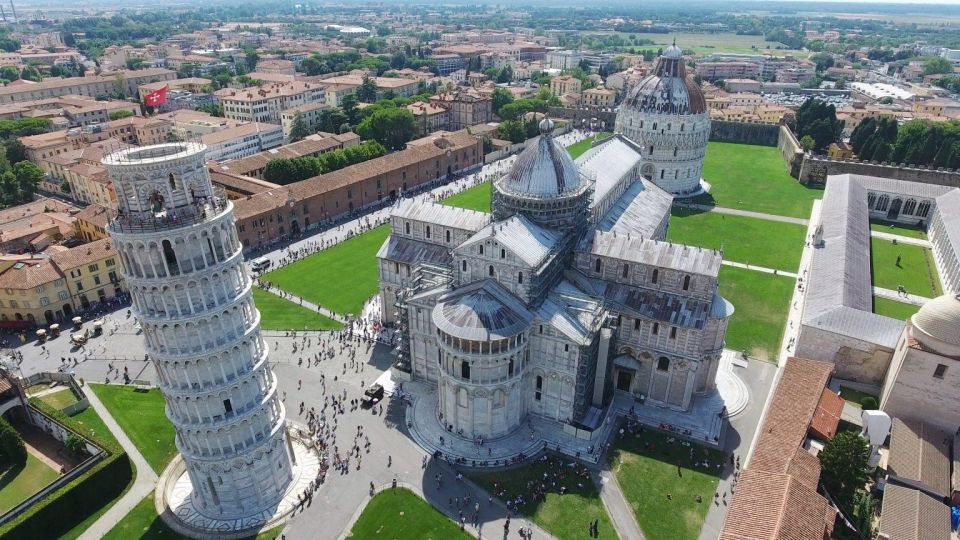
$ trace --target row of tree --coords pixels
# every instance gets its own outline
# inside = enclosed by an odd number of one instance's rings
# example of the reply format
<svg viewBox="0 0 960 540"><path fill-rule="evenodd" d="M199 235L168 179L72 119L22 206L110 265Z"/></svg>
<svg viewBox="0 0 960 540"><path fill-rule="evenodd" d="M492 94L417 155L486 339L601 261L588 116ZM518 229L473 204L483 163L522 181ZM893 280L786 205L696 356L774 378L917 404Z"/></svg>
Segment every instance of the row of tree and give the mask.
<svg viewBox="0 0 960 540"><path fill-rule="evenodd" d="M900 125L892 118L865 118L853 131L850 138L850 145L861 160L883 161L920 166L943 167L955 169L960 167L960 122L930 122L923 120L913 120Z"/></svg>
<svg viewBox="0 0 960 540"><path fill-rule="evenodd" d="M26 462L27 458L27 451L23 440L20 434L4 419L0 417L0 469L23 466Z"/></svg>
<svg viewBox="0 0 960 540"><path fill-rule="evenodd" d="M331 172L358 163L386 155L386 149L376 141L366 141L357 145L324 153L317 156L307 156L296 158L280 158L272 160L267 164L263 175L264 179L277 184L284 185Z"/></svg>
<svg viewBox="0 0 960 540"><path fill-rule="evenodd" d="M542 88L536 97L516 100L508 90L501 88L496 88L492 94L492 106L493 112L503 120L517 120L522 118L526 114L530 112L538 112L545 113L552 106L560 106L559 98L551 94L548 88Z"/></svg>
<svg viewBox="0 0 960 540"><path fill-rule="evenodd" d="M815 98L811 98L804 102L797 111L794 129L795 134L802 140L807 136L809 141L807 150L823 151L832 143L838 140L843 127L843 122L837 119L835 107Z"/></svg>

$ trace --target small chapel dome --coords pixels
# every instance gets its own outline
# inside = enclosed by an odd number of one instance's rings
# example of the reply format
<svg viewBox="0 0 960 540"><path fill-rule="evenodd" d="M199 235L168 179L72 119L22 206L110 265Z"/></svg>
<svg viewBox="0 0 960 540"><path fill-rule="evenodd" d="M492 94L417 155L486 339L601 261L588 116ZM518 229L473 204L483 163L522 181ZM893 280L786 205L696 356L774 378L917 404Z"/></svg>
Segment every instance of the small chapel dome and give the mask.
<svg viewBox="0 0 960 540"><path fill-rule="evenodd" d="M911 319L914 329L920 332L913 332L913 337L925 346L943 354L953 355L960 354L960 295L951 295L947 294L934 299L926 303Z"/></svg>

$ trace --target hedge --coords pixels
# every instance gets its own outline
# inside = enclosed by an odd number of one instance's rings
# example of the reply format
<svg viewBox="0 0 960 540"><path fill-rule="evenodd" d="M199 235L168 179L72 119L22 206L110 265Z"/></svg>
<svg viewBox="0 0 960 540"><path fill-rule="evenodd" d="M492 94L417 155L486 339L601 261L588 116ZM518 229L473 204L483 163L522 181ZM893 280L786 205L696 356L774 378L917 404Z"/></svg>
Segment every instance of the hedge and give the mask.
<svg viewBox="0 0 960 540"><path fill-rule="evenodd" d="M25 445L21 435L4 419L0 416L0 466L23 466L27 460L27 453Z"/></svg>
<svg viewBox="0 0 960 540"><path fill-rule="evenodd" d="M119 445L109 440L96 439L92 441L108 452L108 456L86 472L74 479L9 522L0 527L0 538L13 540L60 537L93 514L124 491L129 482L133 479L133 468L127 455ZM31 405L68 427L77 431L78 427L70 417L38 400L30 399Z"/></svg>

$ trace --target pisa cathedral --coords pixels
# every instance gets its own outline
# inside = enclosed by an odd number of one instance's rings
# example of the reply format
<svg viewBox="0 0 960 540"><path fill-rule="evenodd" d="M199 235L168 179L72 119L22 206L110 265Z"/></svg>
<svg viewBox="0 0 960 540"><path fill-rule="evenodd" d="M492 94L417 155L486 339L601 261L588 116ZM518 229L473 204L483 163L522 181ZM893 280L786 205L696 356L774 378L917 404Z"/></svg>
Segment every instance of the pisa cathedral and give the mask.
<svg viewBox="0 0 960 540"><path fill-rule="evenodd" d="M401 331L400 362L409 368L413 378L436 387L437 419L447 431L468 438L491 438L510 434L532 414L589 429L618 391L676 411L688 411L697 398L714 392L724 337L734 307L716 292L721 252L666 242L673 193L697 191L709 127L701 92L685 74L679 49L671 46L659 60L654 74L634 88L618 118L618 135L594 146L575 161L554 141L552 120L541 121L539 138L529 144L506 174L493 183L493 214L489 214L417 200L403 201L390 217L391 234L378 253L383 318ZM665 129L663 137L648 139L647 125ZM664 149L667 143L683 145L684 152Z"/></svg>

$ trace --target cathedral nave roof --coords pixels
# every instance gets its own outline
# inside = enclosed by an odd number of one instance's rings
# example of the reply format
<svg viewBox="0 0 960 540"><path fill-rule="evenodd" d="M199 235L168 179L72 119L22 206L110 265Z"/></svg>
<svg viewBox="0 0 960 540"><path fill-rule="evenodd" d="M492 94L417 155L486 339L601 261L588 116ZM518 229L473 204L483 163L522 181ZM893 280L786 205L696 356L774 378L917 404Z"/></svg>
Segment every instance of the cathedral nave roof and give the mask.
<svg viewBox="0 0 960 540"><path fill-rule="evenodd" d="M377 254L377 258L413 265L420 262L426 262L437 265L449 267L453 264L453 260L448 249L445 247L395 235L390 235L381 247Z"/></svg>
<svg viewBox="0 0 960 540"><path fill-rule="evenodd" d="M636 235L611 232L594 231L593 235L587 234L580 242L577 249L597 256L606 257L689 273L714 277L718 275L723 256L720 251L661 241L653 240Z"/></svg>
<svg viewBox="0 0 960 540"><path fill-rule="evenodd" d="M627 189L597 224L597 229L604 232L637 235L647 238L652 238L663 221L671 211L673 196L657 186L652 182L640 178Z"/></svg>
<svg viewBox="0 0 960 540"><path fill-rule="evenodd" d="M449 206L420 199L405 199L392 211L391 216L434 224L464 230L478 231L490 222L492 216L488 213Z"/></svg>
<svg viewBox="0 0 960 540"><path fill-rule="evenodd" d="M539 319L543 321L573 341L581 345L588 345L592 335L601 325L603 312L601 300L589 295L568 280L564 279L559 282L550 292L536 312Z"/></svg>
<svg viewBox="0 0 960 540"><path fill-rule="evenodd" d="M534 223L524 216L517 214L503 221L493 223L485 227L461 245L460 247L470 246L488 239L496 240L503 247L513 253L531 267L537 268L551 253L559 244L560 238L557 234Z"/></svg>
<svg viewBox="0 0 960 540"><path fill-rule="evenodd" d="M678 326L700 329L704 328L706 320L712 311L712 302L707 302L688 297L684 297L664 292L611 283L607 287L605 296L609 301L622 307L626 312Z"/></svg>

